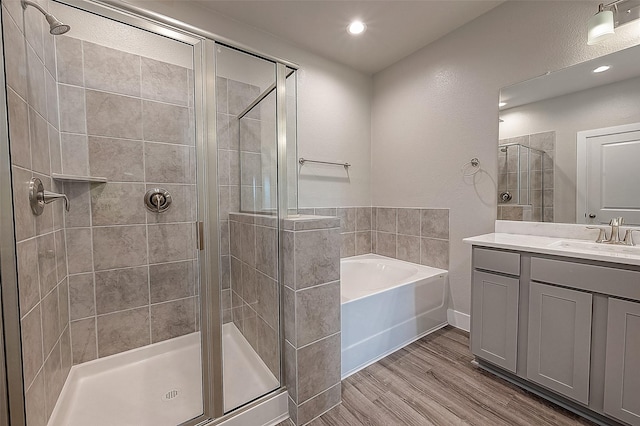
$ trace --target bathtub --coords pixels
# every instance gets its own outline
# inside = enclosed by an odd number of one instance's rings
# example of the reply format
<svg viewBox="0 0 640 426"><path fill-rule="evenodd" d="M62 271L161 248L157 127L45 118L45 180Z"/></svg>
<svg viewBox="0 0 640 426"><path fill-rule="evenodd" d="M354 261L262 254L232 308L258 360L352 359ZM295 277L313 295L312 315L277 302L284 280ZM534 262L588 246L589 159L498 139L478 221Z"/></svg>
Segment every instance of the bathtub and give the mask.
<svg viewBox="0 0 640 426"><path fill-rule="evenodd" d="M447 321L446 270L424 266L397 260L374 254L369 254L341 259L341 323L342 327L341 340L341 374L343 379L389 354L422 337L446 325Z"/></svg>

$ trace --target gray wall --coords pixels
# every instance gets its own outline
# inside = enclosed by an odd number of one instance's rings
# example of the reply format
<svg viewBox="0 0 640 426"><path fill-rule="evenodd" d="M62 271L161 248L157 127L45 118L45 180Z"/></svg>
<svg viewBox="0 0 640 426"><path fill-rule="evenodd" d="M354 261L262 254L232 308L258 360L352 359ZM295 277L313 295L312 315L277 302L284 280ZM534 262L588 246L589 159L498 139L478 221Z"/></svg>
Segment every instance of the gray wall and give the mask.
<svg viewBox="0 0 640 426"><path fill-rule="evenodd" d="M498 97L500 88L560 68L638 43L637 32L629 26L618 30L614 38L598 46L586 46L586 22L597 10L597 2L553 2L519 1L507 2L375 75L372 117L372 205L396 206L445 207L450 209L451 239L449 277L453 309L465 313L470 311L471 256L469 247L461 242L464 237L492 232L496 215L498 116ZM459 168L473 157L480 159L483 172L474 179L464 179Z"/></svg>

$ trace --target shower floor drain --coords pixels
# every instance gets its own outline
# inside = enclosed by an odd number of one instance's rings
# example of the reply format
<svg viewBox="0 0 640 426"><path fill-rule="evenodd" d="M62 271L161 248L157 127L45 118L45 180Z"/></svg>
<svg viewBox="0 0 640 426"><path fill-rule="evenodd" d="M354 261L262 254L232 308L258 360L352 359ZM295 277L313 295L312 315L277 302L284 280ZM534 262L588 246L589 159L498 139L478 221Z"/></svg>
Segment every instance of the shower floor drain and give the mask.
<svg viewBox="0 0 640 426"><path fill-rule="evenodd" d="M162 400L165 401L171 401L179 397L180 393L180 390L178 389L173 389L167 392L162 396Z"/></svg>

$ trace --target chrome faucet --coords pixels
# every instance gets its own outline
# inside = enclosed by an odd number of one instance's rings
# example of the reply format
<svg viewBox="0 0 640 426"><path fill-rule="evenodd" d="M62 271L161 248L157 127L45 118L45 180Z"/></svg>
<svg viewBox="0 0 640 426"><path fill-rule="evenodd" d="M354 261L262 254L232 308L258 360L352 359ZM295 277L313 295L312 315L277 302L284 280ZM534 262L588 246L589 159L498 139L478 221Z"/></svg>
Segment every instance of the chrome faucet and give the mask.
<svg viewBox="0 0 640 426"><path fill-rule="evenodd" d="M640 229L627 229L624 238L620 240L620 228L624 223L624 217L611 218L609 225L611 226L611 230L609 238L607 238L606 230L601 227L594 227L588 226L587 229L600 231L595 242L597 243L617 245L623 245L634 246L633 236L633 232L640 232Z"/></svg>
<svg viewBox="0 0 640 426"><path fill-rule="evenodd" d="M620 240L619 227L624 224L624 217L611 218L609 225L611 226L611 233L609 239L602 241L606 244L613 244L615 245L624 244L624 242Z"/></svg>

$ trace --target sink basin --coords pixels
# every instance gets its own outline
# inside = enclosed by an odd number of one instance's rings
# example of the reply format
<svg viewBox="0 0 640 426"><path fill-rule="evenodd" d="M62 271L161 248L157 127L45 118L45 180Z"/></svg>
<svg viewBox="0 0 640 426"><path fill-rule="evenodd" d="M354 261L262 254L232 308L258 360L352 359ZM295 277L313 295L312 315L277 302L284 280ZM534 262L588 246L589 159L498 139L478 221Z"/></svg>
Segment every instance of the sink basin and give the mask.
<svg viewBox="0 0 640 426"><path fill-rule="evenodd" d="M615 245L575 240L562 240L550 244L549 247L562 248L572 250L586 251L604 254L615 255L617 254L622 255L631 255L640 256L640 246Z"/></svg>

